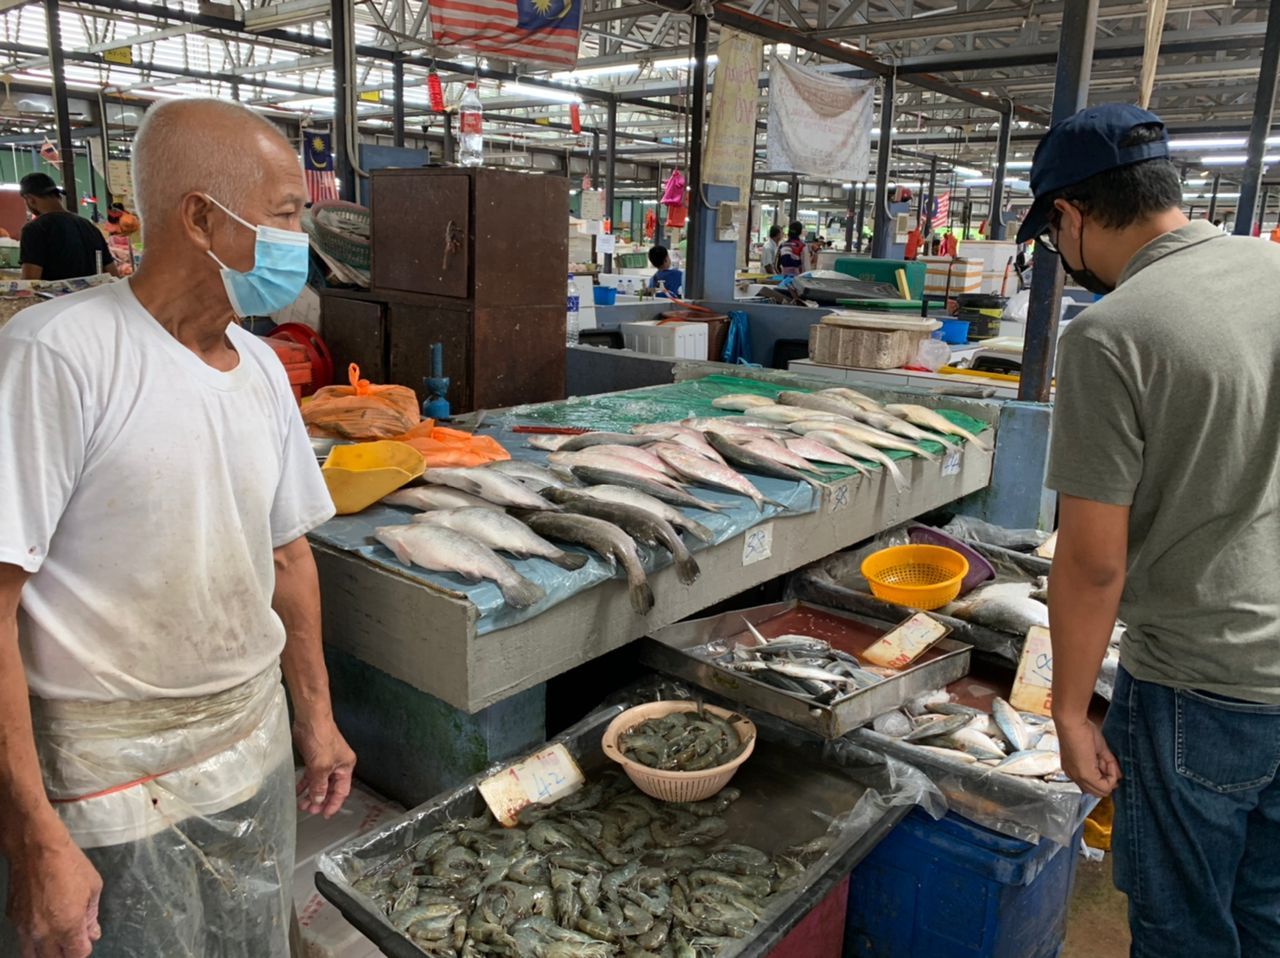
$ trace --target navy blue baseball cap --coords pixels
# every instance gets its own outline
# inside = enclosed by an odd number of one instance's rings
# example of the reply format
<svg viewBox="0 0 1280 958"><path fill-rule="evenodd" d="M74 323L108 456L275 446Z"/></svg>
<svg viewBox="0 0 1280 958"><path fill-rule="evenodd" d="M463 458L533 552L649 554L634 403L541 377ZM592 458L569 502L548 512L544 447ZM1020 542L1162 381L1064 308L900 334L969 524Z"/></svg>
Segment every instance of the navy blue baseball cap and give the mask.
<svg viewBox="0 0 1280 958"><path fill-rule="evenodd" d="M1040 142L1034 154L1030 183L1035 200L1017 234L1017 243L1025 243L1041 235L1048 227L1051 210L1050 195L1101 173L1151 159L1168 157L1168 138L1161 120L1154 114L1131 104L1106 104L1082 110L1053 126ZM1149 124L1160 125L1162 135L1159 140L1126 147L1120 145L1133 128Z"/></svg>

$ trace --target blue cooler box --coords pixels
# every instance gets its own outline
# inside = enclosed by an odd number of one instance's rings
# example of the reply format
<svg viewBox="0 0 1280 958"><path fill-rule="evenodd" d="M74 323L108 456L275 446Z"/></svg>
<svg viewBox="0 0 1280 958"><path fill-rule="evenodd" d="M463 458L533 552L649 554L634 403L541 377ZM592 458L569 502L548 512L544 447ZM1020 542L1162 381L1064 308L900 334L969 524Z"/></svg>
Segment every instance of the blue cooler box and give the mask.
<svg viewBox="0 0 1280 958"><path fill-rule="evenodd" d="M892 831L851 874L843 958L1054 958L1061 950L1082 829L1067 849L1045 840L1036 846L983 828L951 813L937 822L917 808Z"/></svg>

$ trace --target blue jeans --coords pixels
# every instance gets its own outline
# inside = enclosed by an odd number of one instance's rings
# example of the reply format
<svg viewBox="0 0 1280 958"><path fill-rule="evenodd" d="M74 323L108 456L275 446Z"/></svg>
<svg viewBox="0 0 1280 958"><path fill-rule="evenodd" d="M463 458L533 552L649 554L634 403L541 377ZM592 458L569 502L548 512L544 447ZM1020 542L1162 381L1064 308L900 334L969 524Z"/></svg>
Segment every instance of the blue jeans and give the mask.
<svg viewBox="0 0 1280 958"><path fill-rule="evenodd" d="M1280 706L1262 705L1137 680L1121 667L1103 733L1120 763L1123 778L1115 794L1116 811L1112 846L1116 886L1128 895L1133 958L1280 958Z"/></svg>

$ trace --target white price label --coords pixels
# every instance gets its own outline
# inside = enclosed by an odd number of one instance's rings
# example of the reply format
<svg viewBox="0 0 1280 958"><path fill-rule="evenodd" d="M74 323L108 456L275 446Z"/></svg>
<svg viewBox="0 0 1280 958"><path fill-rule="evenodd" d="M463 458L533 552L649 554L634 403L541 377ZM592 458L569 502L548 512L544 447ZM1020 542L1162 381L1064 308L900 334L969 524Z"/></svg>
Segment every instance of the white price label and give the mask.
<svg viewBox="0 0 1280 958"><path fill-rule="evenodd" d="M862 654L863 660L889 669L901 669L906 667L949 632L948 627L924 613L916 613L879 639Z"/></svg>
<svg viewBox="0 0 1280 958"><path fill-rule="evenodd" d="M1009 701L1017 709L1047 716L1051 714L1052 693L1053 658L1050 629L1038 626L1030 628L1026 638Z"/></svg>
<svg viewBox="0 0 1280 958"><path fill-rule="evenodd" d="M827 493L828 512L834 513L843 511L849 508L853 501L854 484L853 480L846 480L828 488Z"/></svg>
<svg viewBox="0 0 1280 958"><path fill-rule="evenodd" d="M535 754L480 782L479 790L487 805L501 824L508 827L515 825L520 811L531 804L550 804L578 790L585 782L584 776L571 755L561 743Z"/></svg>
<svg viewBox="0 0 1280 958"><path fill-rule="evenodd" d="M772 554L773 532L773 523L769 523L750 529L744 535L743 544L742 563L744 567L770 558Z"/></svg>
<svg viewBox="0 0 1280 958"><path fill-rule="evenodd" d="M957 448L946 453L942 461L941 474L944 478L960 474L960 466L961 450Z"/></svg>
<svg viewBox="0 0 1280 958"><path fill-rule="evenodd" d="M601 254L611 254L615 252L616 248L616 238L615 234L607 233L598 236L596 242L597 252Z"/></svg>

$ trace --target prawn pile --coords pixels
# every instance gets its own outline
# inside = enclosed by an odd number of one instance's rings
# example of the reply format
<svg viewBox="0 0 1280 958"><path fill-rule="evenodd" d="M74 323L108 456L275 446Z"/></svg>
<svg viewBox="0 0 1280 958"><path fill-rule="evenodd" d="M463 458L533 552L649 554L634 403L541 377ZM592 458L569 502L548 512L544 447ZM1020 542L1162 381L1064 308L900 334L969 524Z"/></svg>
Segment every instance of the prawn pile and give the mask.
<svg viewBox="0 0 1280 958"><path fill-rule="evenodd" d="M650 718L621 735L617 743L627 757L651 768L680 771L699 771L728 763L740 754L746 745L731 724L710 711L674 712L660 718Z"/></svg>

